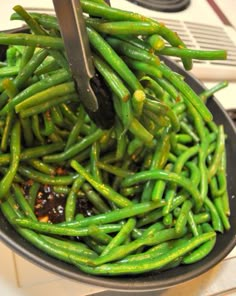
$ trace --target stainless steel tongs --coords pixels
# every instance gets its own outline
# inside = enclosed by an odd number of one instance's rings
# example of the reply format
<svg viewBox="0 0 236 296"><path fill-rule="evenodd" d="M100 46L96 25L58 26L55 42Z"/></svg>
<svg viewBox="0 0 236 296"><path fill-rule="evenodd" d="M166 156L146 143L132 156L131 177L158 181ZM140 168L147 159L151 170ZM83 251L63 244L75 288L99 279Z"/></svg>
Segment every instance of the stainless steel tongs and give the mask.
<svg viewBox="0 0 236 296"><path fill-rule="evenodd" d="M89 115L92 120L101 128L110 128L113 124L114 119L113 106L111 102L111 95L103 79L95 70L93 65L91 52L81 5L79 0L53 0L54 8L59 24L62 37L64 41L65 49L74 80L76 84L80 99Z"/></svg>

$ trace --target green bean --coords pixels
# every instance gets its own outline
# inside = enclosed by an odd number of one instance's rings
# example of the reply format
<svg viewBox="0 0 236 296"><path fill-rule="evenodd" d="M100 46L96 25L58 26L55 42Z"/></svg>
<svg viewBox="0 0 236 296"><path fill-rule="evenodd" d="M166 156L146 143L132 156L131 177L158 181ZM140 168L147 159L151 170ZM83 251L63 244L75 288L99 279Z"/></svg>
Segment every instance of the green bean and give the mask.
<svg viewBox="0 0 236 296"><path fill-rule="evenodd" d="M140 71L145 73L145 74L150 76L154 78L157 77L162 77L162 74L160 70L155 66L151 64L146 63L138 60L132 59L128 57L125 57L123 58L126 63L131 69Z"/></svg>
<svg viewBox="0 0 236 296"><path fill-rule="evenodd" d="M131 132L138 138L142 141L143 141L145 145L150 145L153 139L153 135L135 118L133 118L130 124L129 128L130 132Z"/></svg>
<svg viewBox="0 0 236 296"><path fill-rule="evenodd" d="M192 146L192 147L188 149L178 157L175 163L173 168L173 172L176 174L180 174L182 170L182 169L187 161L198 153L199 149L200 148L196 145L197 146ZM174 196L175 196L176 187L175 183L174 185L172 184L167 192L165 198L167 202L167 204L168 205L164 206L163 211L164 215L168 214L170 211L171 205L173 201Z"/></svg>
<svg viewBox="0 0 236 296"><path fill-rule="evenodd" d="M68 228L63 226L58 226L54 224L50 224L45 222L39 222L30 220L32 219L20 218L16 218L14 222L16 225L29 229L36 230L37 232L44 233L61 235L70 236L89 236L90 234L90 226L82 228L71 228L73 227ZM97 227L106 233L110 233L119 231L122 225L118 224L108 224L106 225L97 226Z"/></svg>
<svg viewBox="0 0 236 296"><path fill-rule="evenodd" d="M97 257L97 254L86 246L86 245L81 242L74 242L68 239L64 239L56 238L42 234L41 236L44 240L49 242L53 244L55 246L57 246L65 250L66 251L73 252L90 256L95 257L93 258Z"/></svg>
<svg viewBox="0 0 236 296"><path fill-rule="evenodd" d="M191 264L196 262L202 259L208 255L211 251L215 245L216 241L216 237L212 237L209 241L207 241L200 246L194 250L188 255L185 256L182 261L183 264ZM212 227L208 224L203 224L202 227L203 228L205 233L211 232L213 231Z"/></svg>
<svg viewBox="0 0 236 296"><path fill-rule="evenodd" d="M122 60L101 36L96 31L91 28L87 27L87 29L89 40L91 44L103 57L114 70L122 77L131 88L134 92L137 89L142 89L141 85L135 76L129 69L126 65ZM1 37L0 40L1 42Z"/></svg>
<svg viewBox="0 0 236 296"><path fill-rule="evenodd" d="M136 90L133 94L132 99L131 97L132 108L133 106L133 111L136 117L137 117L141 116L146 97L145 94L145 92L141 90Z"/></svg>
<svg viewBox="0 0 236 296"><path fill-rule="evenodd" d="M168 95L169 93L169 95L172 100L172 102L169 101L169 105L173 105L173 100L178 103L182 101L183 101L182 95L181 94L165 77L161 77L161 79L157 77L155 79L158 84L165 90Z"/></svg>
<svg viewBox="0 0 236 296"><path fill-rule="evenodd" d="M47 243L47 241L42 239L43 238L33 231L19 227L16 227L17 232L19 232L22 236L36 247L40 249L48 254L52 256L70 263L72 258L77 261L84 264L91 264L91 260L89 257L82 255L76 254L78 255L70 254L70 256L69 256L67 251L58 247L57 248L52 244ZM9 203L5 202L1 204L1 209L3 212L8 221L9 221L12 225L14 220L17 216L17 213L19 213L19 211L15 212L15 208L10 206Z"/></svg>
<svg viewBox="0 0 236 296"><path fill-rule="evenodd" d="M0 42L1 44L10 45L17 45L32 46L43 47L47 48L48 47L56 49L63 49L63 43L61 39L56 37L46 36L43 37L38 35L32 35L24 33L17 33L13 34L5 33L0 33Z"/></svg>
<svg viewBox="0 0 236 296"><path fill-rule="evenodd" d="M193 204L192 203L190 200L186 200L183 204L181 208L180 214L179 215L176 221L175 225L175 229L177 233L182 233L183 229L186 225L187 224L189 211L191 210Z"/></svg>
<svg viewBox="0 0 236 296"><path fill-rule="evenodd" d="M89 184L85 183L82 186L82 188L85 193L87 198L90 202L95 208L100 213L105 213L110 211L109 207L107 205L103 200L92 188Z"/></svg>
<svg viewBox="0 0 236 296"><path fill-rule="evenodd" d="M182 130L192 138L194 142L198 143L199 142L199 138L191 127L184 122L182 121L181 120L180 125L181 130Z"/></svg>
<svg viewBox="0 0 236 296"><path fill-rule="evenodd" d="M41 35L42 35L45 37L47 37L47 32L41 28L36 19L32 18L22 6L18 5L15 5L13 9L18 13L27 24L30 28L34 34ZM63 67L68 71L69 71L68 63L67 62L63 55L58 51L56 51L49 47L48 52L49 52L51 56L53 56L56 61ZM56 38L55 34L51 34L52 36Z"/></svg>
<svg viewBox="0 0 236 296"><path fill-rule="evenodd" d="M198 165L200 170L201 177L200 184L200 191L203 199L205 200L206 196L207 198L208 186L208 173L206 165L207 150L209 146L209 141L207 135L207 134L204 135L206 136L202 139L200 147L199 156L199 161Z"/></svg>
<svg viewBox="0 0 236 296"><path fill-rule="evenodd" d="M112 239L112 237L99 228L97 225L90 225L88 228L88 233L91 238L98 243L103 245L107 245Z"/></svg>
<svg viewBox="0 0 236 296"><path fill-rule="evenodd" d="M22 69L26 66L29 61L33 56L33 55L35 52L35 47L31 46L25 46L23 52L20 63L20 69Z"/></svg>
<svg viewBox="0 0 236 296"><path fill-rule="evenodd" d="M157 143L156 148L153 154L150 166L150 169L162 169L165 165L167 161L167 157L170 150L170 140L169 142L170 137L168 129L166 129L161 136L160 141ZM141 198L142 201L150 200L151 199L154 182L147 182L144 187L143 192Z"/></svg>
<svg viewBox="0 0 236 296"><path fill-rule="evenodd" d="M80 141L69 148L65 151L59 154L49 155L44 157L43 160L47 163L55 163L63 161L69 159L73 158L75 156L88 147L94 142L98 140L103 135L103 131L99 129L97 129L94 133L84 138Z"/></svg>
<svg viewBox="0 0 236 296"><path fill-rule="evenodd" d="M226 190L224 194L222 196L222 200L224 211L227 216L229 216L231 211L230 209L229 198L228 191Z"/></svg>
<svg viewBox="0 0 236 296"><path fill-rule="evenodd" d="M20 89L25 86L26 81L32 76L34 72L45 59L47 56L47 51L43 49L42 50L38 50L29 61L26 67L22 68L18 75L17 76L14 81L15 86L19 89Z"/></svg>
<svg viewBox="0 0 236 296"><path fill-rule="evenodd" d="M104 245L98 244L98 242L97 242L90 237L83 237L83 242L92 250L98 254L101 254L105 247Z"/></svg>
<svg viewBox="0 0 236 296"><path fill-rule="evenodd" d="M32 131L36 139L37 140L42 144L44 144L45 140L43 136L41 135L40 126L39 117L36 113L36 115L33 115L32 118L31 123L32 121Z"/></svg>
<svg viewBox="0 0 236 296"><path fill-rule="evenodd" d="M31 147L33 144L33 132L31 128L31 119L29 118L24 118L20 117L20 121L22 129L23 136L25 144L27 145L25 146Z"/></svg>
<svg viewBox="0 0 236 296"><path fill-rule="evenodd" d="M81 177L79 177L75 179L69 192L68 195L66 202L65 209L65 221L69 221L69 222L73 220L75 216L76 208L76 201L78 197L78 192L84 182L84 179Z"/></svg>
<svg viewBox="0 0 236 296"><path fill-rule="evenodd" d="M172 47L167 47L167 46L162 49L158 50L158 53L169 56L185 57L189 57L194 59L205 60L225 60L227 57L227 52L224 50L213 50L209 51L205 50L198 50L182 48Z"/></svg>
<svg viewBox="0 0 236 296"><path fill-rule="evenodd" d="M17 57L17 51L16 47L12 46L13 47L8 47L8 49L6 51L6 60L8 65L10 66L14 66L16 63L17 59L16 55Z"/></svg>
<svg viewBox="0 0 236 296"><path fill-rule="evenodd" d="M199 185L201 178L200 171L197 165L193 162L186 162L185 166L190 170L190 178L193 184L197 187Z"/></svg>
<svg viewBox="0 0 236 296"><path fill-rule="evenodd" d="M166 215L163 217L163 223L164 225L169 227L173 225L173 217L172 213L170 213Z"/></svg>
<svg viewBox="0 0 236 296"><path fill-rule="evenodd" d="M28 14L30 15L30 16L38 21L38 23L44 27L46 29L55 29L59 30L59 26L56 17L52 15L45 14L34 12ZM13 20L23 20L23 19L19 14L15 12L16 13L12 13L10 19Z"/></svg>
<svg viewBox="0 0 236 296"><path fill-rule="evenodd" d="M207 122L212 120L212 115L210 111L209 110L190 87L190 86L183 81L176 75L170 70L170 68L162 63L158 67L161 71L162 72L164 77L172 83L177 89L183 93L188 101L193 105L205 121Z"/></svg>
<svg viewBox="0 0 236 296"><path fill-rule="evenodd" d="M116 166L110 165L103 162L97 161L97 163L96 163L98 167L99 168L108 172L117 176L121 177L125 177L131 174L132 174L132 172L121 168Z"/></svg>
<svg viewBox="0 0 236 296"><path fill-rule="evenodd" d="M61 96L69 94L75 92L75 87L73 82L66 82L46 89L26 99L22 102L17 104L15 107L16 113L21 112L21 111L30 107L44 103L49 100L58 96Z"/></svg>
<svg viewBox="0 0 236 296"><path fill-rule="evenodd" d="M158 34L154 34L150 36L147 39L147 41L153 49L157 50L157 51L161 50L165 47L165 43L162 37L161 38Z"/></svg>
<svg viewBox="0 0 236 296"><path fill-rule="evenodd" d="M35 215L34 211L31 207L27 200L25 198L21 189L18 185L14 184L13 185L14 195L17 202L20 207L24 213L25 216L34 221L37 221L37 219Z"/></svg>
<svg viewBox="0 0 236 296"><path fill-rule="evenodd" d="M71 187L70 189L68 186L65 185L64 187L63 185L59 186L55 185L57 186L52 186L52 190L53 192L65 195L68 195L70 191ZM67 196L67 200L68 202L68 198Z"/></svg>
<svg viewBox="0 0 236 296"><path fill-rule="evenodd" d="M70 75L63 69L59 70L55 74L48 77L47 76L47 80L41 80L29 86L23 90L4 106L4 107L0 112L1 116L5 114L11 110L13 110L16 105L20 103L27 98L34 95L39 92L43 91L53 86L57 85L66 81L70 79Z"/></svg>
<svg viewBox="0 0 236 296"><path fill-rule="evenodd" d="M210 213L208 212L201 212L203 213L195 214L194 213L194 217L193 217L196 224L201 224L207 222L209 222L211 219Z"/></svg>
<svg viewBox="0 0 236 296"><path fill-rule="evenodd" d="M155 94L156 98L160 99L162 102L165 94L165 91L163 89L155 80L148 76L143 76L140 80L142 84L143 84L145 88L150 88Z"/></svg>
<svg viewBox="0 0 236 296"><path fill-rule="evenodd" d="M69 227L83 227L88 226L92 224L100 225L102 224L113 223L118 221L122 221L123 219L132 217L136 216L140 214L144 214L153 210L157 208L162 207L164 203L162 202L144 202L146 203L133 204L121 209L117 209L107 213L99 214L89 217L87 217L81 220L64 223L60 223L60 225L63 225Z"/></svg>
<svg viewBox="0 0 236 296"><path fill-rule="evenodd" d="M195 202L195 207L196 211L199 211L202 206L203 202L202 198L199 192L196 187L194 187L190 181L188 179L177 174L172 172L168 172L163 170L159 170L155 169L156 170L138 172L131 176L125 177L122 182L121 185L123 187L127 186L131 186L137 183L146 181L147 180L153 180L157 179L164 180L169 182L173 182L181 186L187 191L191 194Z"/></svg>
<svg viewBox="0 0 236 296"><path fill-rule="evenodd" d="M223 201L221 197L216 197L218 198L214 198L213 202L220 217L223 225L226 230L229 230L231 226L230 225L229 219L228 218L224 210L223 203Z"/></svg>
<svg viewBox="0 0 236 296"><path fill-rule="evenodd" d="M28 159L30 160L25 161L29 164L35 169L43 173L50 175L55 175L56 173L56 168L44 163L40 160L36 159Z"/></svg>
<svg viewBox="0 0 236 296"><path fill-rule="evenodd" d="M204 90L200 95L200 97L203 101L204 102L206 103L207 99L213 95L214 95L214 93L228 86L228 82L227 81L223 81L218 83L217 84L209 89Z"/></svg>
<svg viewBox="0 0 236 296"><path fill-rule="evenodd" d="M106 275L110 275L133 274L137 274L153 270L157 270L161 268L167 264L174 261L177 258L186 254L200 245L211 239L215 237L215 232L208 232L210 233L205 233L200 236L192 238L188 242L184 243L180 247L178 246L172 249L167 253L158 256L150 259L144 259L136 263L135 261L124 263L120 263L106 264L96 267L91 268L81 264L77 264L79 268L86 272L91 274Z"/></svg>
<svg viewBox="0 0 236 296"><path fill-rule="evenodd" d="M40 184L36 182L32 182L34 183L30 186L29 192L27 196L27 199L28 203L32 210L34 210L36 199L40 186Z"/></svg>
<svg viewBox="0 0 236 296"><path fill-rule="evenodd" d="M9 137L12 130L13 124L14 124L15 116L13 112L9 112L7 115L3 132L1 140L1 150L2 152L6 152L9 144Z"/></svg>
<svg viewBox="0 0 236 296"><path fill-rule="evenodd" d="M57 98L57 100L52 100L36 105L23 110L19 113L22 118L26 118L34 115L48 111L48 109L49 109L54 106L58 106L58 104L61 108L61 104L62 104L66 102L78 101L78 94L76 93L72 93L70 94L64 95L60 97Z"/></svg>
<svg viewBox="0 0 236 296"><path fill-rule="evenodd" d="M224 149L225 145L225 138L224 129L223 125L220 125L218 131L218 133L216 147L215 153L214 153L212 161L208 169L208 180L212 180L211 179L215 174L219 166Z"/></svg>
<svg viewBox="0 0 236 296"><path fill-rule="evenodd" d="M3 74L12 67L17 67L17 73L0 82L0 133L1 137L0 171L2 178L0 185L1 212L20 235L43 251L52 256L75 266L90 274L111 275L143 273L154 270L165 270L202 259L212 250L217 233L229 230L231 226L229 218L230 210L226 175L225 135L222 127L213 122L211 113L205 103L206 99L223 85L197 95L187 83L184 76L174 72L159 57L161 53L180 55L185 69L191 69L191 57L206 57L210 51L189 50L175 32L156 21L137 13L128 12L104 5L103 0L81 0L94 63L96 70L101 73L110 92L115 111L114 126L105 131L98 129L81 105L67 62L63 42L56 17L35 13L29 14L20 6L14 7L12 18L25 21L32 33L14 34L14 39L11 34L0 33L0 43L8 45L6 59L0 66ZM45 184L65 202L64 219L60 223L52 224L37 220L34 211L38 196ZM76 205L86 199L92 209L89 215L81 214ZM80 237L78 248L72 236ZM213 51L220 58L223 51Z"/></svg>
<svg viewBox="0 0 236 296"><path fill-rule="evenodd" d="M5 78L2 82L2 84L10 100L12 100L12 98L19 92L18 88L15 85L11 79L7 78Z"/></svg>
<svg viewBox="0 0 236 296"><path fill-rule="evenodd" d="M149 64L151 64L158 65L160 62L159 58L155 55L137 47L125 41L123 41L113 37L107 37L106 40L112 47L112 48L116 50L119 54L127 56L131 58L145 62Z"/></svg>
<svg viewBox="0 0 236 296"><path fill-rule="evenodd" d="M21 148L21 137L20 133L21 133L19 120L18 122L18 119L14 124L11 135L10 152L11 150L10 165L9 170L1 180L0 183L0 199L6 198L6 195L11 186L11 185L19 167Z"/></svg>
<svg viewBox="0 0 236 296"><path fill-rule="evenodd" d="M53 176L53 177L39 172L35 170L25 166L21 165L18 169L18 172L25 177L29 179L31 179L38 182L42 184L54 185L67 185L72 184L74 180L78 177L78 174L72 174L64 176Z"/></svg>
<svg viewBox="0 0 236 296"><path fill-rule="evenodd" d="M19 66L5 66L7 67L0 68L0 76L1 78L8 77L16 76L19 72Z"/></svg>
<svg viewBox="0 0 236 296"><path fill-rule="evenodd" d="M176 132L179 130L179 121L177 117L173 111L165 104L160 102L148 99L146 102L144 107L151 111L155 111L154 112L166 115L169 119L170 120L172 129Z"/></svg>
<svg viewBox="0 0 236 296"><path fill-rule="evenodd" d="M224 171L221 171L217 173L217 175L213 177L210 181L211 196L214 197L222 196L226 190L227 186L227 184L226 175ZM219 184L219 189L218 186L218 182Z"/></svg>
<svg viewBox="0 0 236 296"><path fill-rule="evenodd" d="M117 22L113 25L123 28L123 34L127 34L127 30L134 32L134 23L138 22L140 24L141 28L146 26L149 27L149 34L152 29L152 33L157 33L161 35L165 39L173 46L180 46L185 47L184 43L179 37L179 36L165 26L165 25L139 14L132 12L124 11L117 9L109 7L103 7L97 3L97 5L89 2L85 0L81 3L84 11L88 13L93 16L97 16L114 21L132 21L132 23L128 22L129 23L122 24L122 22ZM192 65L191 60L187 59L182 59L186 70L190 70ZM118 34L117 28L116 27L113 33ZM109 34L111 31L112 25L109 25ZM139 30L138 35L141 34Z"/></svg>
<svg viewBox="0 0 236 296"><path fill-rule="evenodd" d="M153 201L157 200L161 200L166 187L166 182L163 181L163 180L159 180L155 182L154 186L152 191L151 198ZM173 170L171 169L173 168L171 164L168 164L165 166L165 170L169 171Z"/></svg>
<svg viewBox="0 0 236 296"><path fill-rule="evenodd" d="M163 209L158 209L146 214L142 219L141 217L137 223L137 227L141 227L148 224L152 223L156 221L160 218L164 216L163 213ZM187 199L187 195L181 194L177 196L176 196L173 202L171 210L173 211L174 209L180 205ZM160 202L164 202L163 200Z"/></svg>
<svg viewBox="0 0 236 296"><path fill-rule="evenodd" d="M116 235L109 243L103 251L101 255L102 256L106 255L107 254L111 251L116 247L122 244L128 236L133 230L133 229L135 226L136 222L135 218L129 218L126 223L123 225L121 229Z"/></svg>
<svg viewBox="0 0 236 296"><path fill-rule="evenodd" d="M22 160L27 160L31 158L41 157L48 154L55 152L64 148L64 143L54 143L56 144L51 144L38 146L24 149L21 153L20 158ZM3 165L8 164L10 161L10 154L6 153L1 155L0 156L0 164Z"/></svg>
<svg viewBox="0 0 236 296"><path fill-rule="evenodd" d="M193 235L194 236L198 236L199 234L199 233L196 222L195 223L193 212L190 210L188 214L187 221Z"/></svg>
<svg viewBox="0 0 236 296"><path fill-rule="evenodd" d="M126 101L129 99L131 95L129 91L124 84L120 78L116 74L109 65L98 56L94 54L93 55L94 61L94 65L104 78L107 83L118 98L119 97L122 101Z"/></svg>
<svg viewBox="0 0 236 296"><path fill-rule="evenodd" d="M63 124L63 118L60 108L59 110L59 106L53 106L50 110L51 115L53 123L57 125L62 126Z"/></svg>
<svg viewBox="0 0 236 296"><path fill-rule="evenodd" d="M73 160L72 159L71 164L72 168L74 169L90 183L97 191L107 199L113 202L118 206L120 207L124 207L128 206L132 204L128 199L124 197L114 190L109 186L104 184L99 183L96 179L94 179L92 175L87 172L77 161Z"/></svg>
<svg viewBox="0 0 236 296"><path fill-rule="evenodd" d="M219 231L219 232L223 233L223 226L220 217L216 208L213 202L207 197L206 199L205 197L204 203L210 212L211 217L212 221L212 224L215 231Z"/></svg>
<svg viewBox="0 0 236 296"><path fill-rule="evenodd" d="M139 248L143 246L150 246L154 245L170 240L178 238L183 235L183 231L181 234L177 234L175 230L172 228L168 229L166 229L155 232L152 236L143 236L137 239L126 245L116 247L109 253L105 255L99 257L94 260L95 265L100 265L109 262L117 260L122 258L133 252Z"/></svg>

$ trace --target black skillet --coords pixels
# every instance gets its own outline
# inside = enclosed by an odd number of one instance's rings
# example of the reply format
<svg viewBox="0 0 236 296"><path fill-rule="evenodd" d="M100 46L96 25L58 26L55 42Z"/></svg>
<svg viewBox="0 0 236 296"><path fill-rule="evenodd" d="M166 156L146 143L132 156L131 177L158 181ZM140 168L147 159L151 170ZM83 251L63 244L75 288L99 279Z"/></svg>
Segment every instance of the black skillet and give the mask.
<svg viewBox="0 0 236 296"><path fill-rule="evenodd" d="M227 171L228 191L230 200L231 216L230 218L231 228L227 233L217 235L217 242L215 248L206 258L199 262L188 266L182 266L169 270L161 272L154 272L135 276L103 277L88 275L80 271L75 267L49 256L30 244L17 233L5 219L0 211L0 240L15 252L33 263L49 271L53 272L69 279L74 280L79 283L84 283L106 288L111 290L134 291L140 292L163 289L179 284L194 278L204 273L224 259L227 255L236 245L236 217L235 213L236 205L236 148L236 131L234 126L227 114L217 100L214 97L209 100L208 106L212 113L217 124L223 124L227 135L226 147L227 153ZM203 85L195 78L190 74L180 68L177 64L166 58L163 58L167 65L171 67L173 71L177 72L184 76L186 81L197 93L201 93L204 89ZM4 60L5 51L6 47L2 46L0 49L0 60Z"/></svg>

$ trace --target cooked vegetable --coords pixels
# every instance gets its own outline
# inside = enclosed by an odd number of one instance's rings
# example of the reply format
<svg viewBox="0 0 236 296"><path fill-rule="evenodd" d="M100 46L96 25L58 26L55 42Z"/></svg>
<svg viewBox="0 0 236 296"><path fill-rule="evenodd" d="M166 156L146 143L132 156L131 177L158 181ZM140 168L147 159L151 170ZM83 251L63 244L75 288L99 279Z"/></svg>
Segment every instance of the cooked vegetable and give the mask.
<svg viewBox="0 0 236 296"><path fill-rule="evenodd" d="M226 51L203 51L187 49L178 35L163 24L138 14L111 8L102 0L91 1L81 0L83 7L95 68L103 77L112 94L111 98L115 111L115 125L106 130L98 129L84 109L70 73L57 21L54 16L36 13L29 14L20 6L16 6L12 18L24 20L29 27L29 32L12 34L0 33L0 44L7 45L6 57L2 57L0 73L0 137L1 141L0 168L1 177L0 186L1 211L12 226L27 240L38 248L52 256L76 266L86 273L110 276L142 273L176 267L181 264L191 264L202 259L210 253L216 242L217 232L222 233L230 229L230 209L227 188L225 143L227 139L222 126L215 124L205 102L214 92L226 86L226 81L199 95L184 81L184 77L172 71L165 63L161 55L180 56L186 69L191 69L191 59L226 59Z"/></svg>

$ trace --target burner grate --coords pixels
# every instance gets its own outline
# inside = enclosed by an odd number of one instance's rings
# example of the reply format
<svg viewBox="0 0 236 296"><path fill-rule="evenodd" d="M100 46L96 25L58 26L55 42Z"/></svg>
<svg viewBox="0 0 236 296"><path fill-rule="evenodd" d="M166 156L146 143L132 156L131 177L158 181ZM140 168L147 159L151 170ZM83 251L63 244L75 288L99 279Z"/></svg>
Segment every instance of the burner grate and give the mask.
<svg viewBox="0 0 236 296"><path fill-rule="evenodd" d="M184 10L189 6L191 0L147 0L127 0L143 7L157 11L168 12L176 12Z"/></svg>

